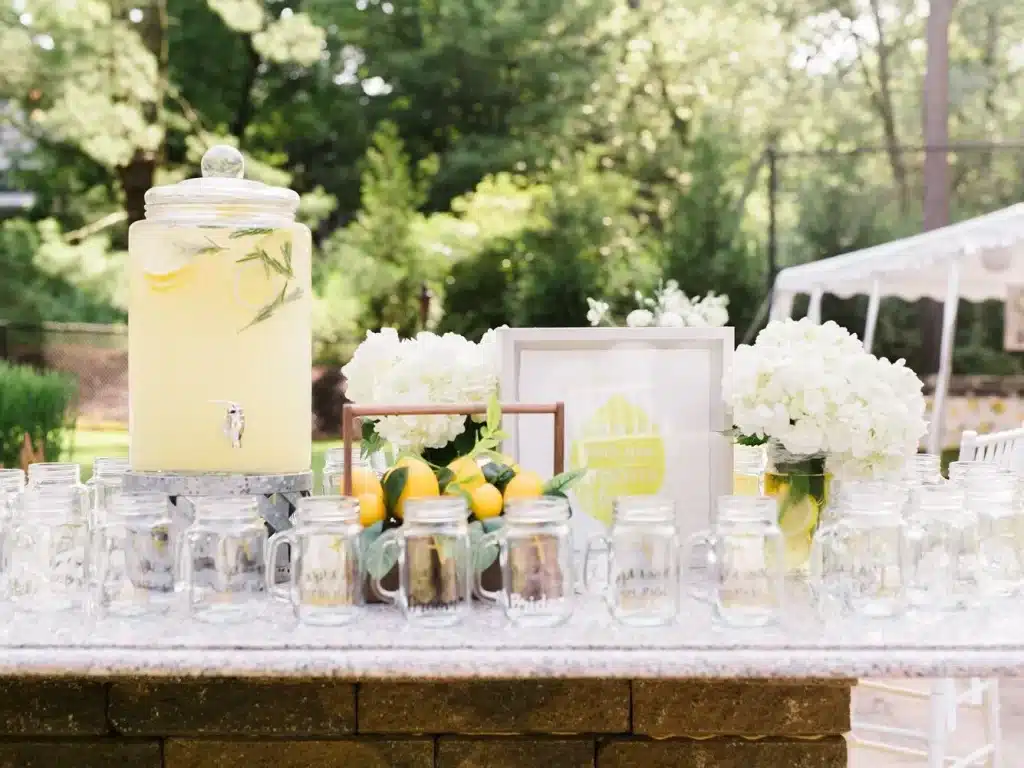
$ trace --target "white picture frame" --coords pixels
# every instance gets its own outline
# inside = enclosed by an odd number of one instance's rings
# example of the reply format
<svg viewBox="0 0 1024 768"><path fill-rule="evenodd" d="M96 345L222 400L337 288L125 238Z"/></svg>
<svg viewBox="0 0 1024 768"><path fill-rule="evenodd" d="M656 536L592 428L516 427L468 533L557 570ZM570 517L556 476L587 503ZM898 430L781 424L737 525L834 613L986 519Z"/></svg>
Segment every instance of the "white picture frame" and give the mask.
<svg viewBox="0 0 1024 768"><path fill-rule="evenodd" d="M711 524L715 498L732 492L732 443L724 433L730 425L723 381L731 363L735 331L730 327L718 328L503 328L498 331L501 397L505 402L564 402L566 410L566 469L584 465L591 471L572 493L575 549L581 551L592 534L605 532L611 516L612 495L662 495L675 501L679 533L684 537ZM532 416L506 417L504 428L509 436L502 450L518 458L520 465L547 477L552 473L550 418Z"/></svg>

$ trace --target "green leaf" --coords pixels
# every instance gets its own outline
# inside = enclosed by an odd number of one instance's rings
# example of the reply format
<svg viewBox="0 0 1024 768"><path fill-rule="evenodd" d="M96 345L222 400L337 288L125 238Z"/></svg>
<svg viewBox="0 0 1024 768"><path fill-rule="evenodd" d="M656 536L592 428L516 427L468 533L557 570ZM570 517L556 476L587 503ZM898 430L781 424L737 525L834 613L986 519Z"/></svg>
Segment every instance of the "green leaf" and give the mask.
<svg viewBox="0 0 1024 768"><path fill-rule="evenodd" d="M548 495L565 496L568 490L585 476L588 470L584 468L561 473L549 479L543 488L543 494Z"/></svg>
<svg viewBox="0 0 1024 768"><path fill-rule="evenodd" d="M398 553L397 547L385 547L385 543L393 537L378 536L365 550L365 559L366 571L372 578L382 579L397 565Z"/></svg>
<svg viewBox="0 0 1024 768"><path fill-rule="evenodd" d="M254 227L252 228L243 228L235 230L229 235L229 239L237 239L245 237L270 234L274 231L273 228L262 228Z"/></svg>
<svg viewBox="0 0 1024 768"><path fill-rule="evenodd" d="M491 397L488 403L486 414L486 424L489 431L494 432L499 430L501 425L502 414L497 394L495 392Z"/></svg>
<svg viewBox="0 0 1024 768"><path fill-rule="evenodd" d="M490 546L482 547L480 543L485 533L484 525L481 521L477 521L470 524L469 530L471 545L471 549L473 556L473 566L476 572L482 572L492 565L497 559L500 551L497 542L491 542Z"/></svg>
<svg viewBox="0 0 1024 768"><path fill-rule="evenodd" d="M510 467L503 463L493 461L486 464L482 467L482 471L487 482L495 486L500 491L504 492L505 488L515 475L514 470Z"/></svg>
<svg viewBox="0 0 1024 768"><path fill-rule="evenodd" d="M360 423L361 437L360 452L361 458L367 458L378 451L383 449L384 445L384 441L377 433L375 427L377 422L363 418Z"/></svg>
<svg viewBox="0 0 1024 768"><path fill-rule="evenodd" d="M389 513L393 513L400 497L405 488L408 476L408 467L399 467L392 470L385 476L383 484L385 508Z"/></svg>
<svg viewBox="0 0 1024 768"><path fill-rule="evenodd" d="M447 467L438 467L434 472L436 478L437 478L440 494L444 494L455 476L454 472Z"/></svg>

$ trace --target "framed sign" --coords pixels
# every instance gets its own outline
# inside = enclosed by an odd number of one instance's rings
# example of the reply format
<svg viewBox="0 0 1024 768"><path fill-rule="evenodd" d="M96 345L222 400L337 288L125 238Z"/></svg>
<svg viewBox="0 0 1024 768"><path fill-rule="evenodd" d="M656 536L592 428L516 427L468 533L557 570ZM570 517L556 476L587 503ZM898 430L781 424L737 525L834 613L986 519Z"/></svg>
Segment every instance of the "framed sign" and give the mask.
<svg viewBox="0 0 1024 768"><path fill-rule="evenodd" d="M729 427L722 382L733 351L733 328L531 328L499 330L502 399L511 402L565 402L565 468L585 467L590 471L571 493L575 547L582 550L589 535L605 531L611 520L613 498L626 495L660 495L675 500L679 530L683 536L710 525L714 498L732 491L731 441L721 433ZM535 416L521 416L508 420L505 451L517 457L521 465L549 477L551 473L550 424Z"/></svg>

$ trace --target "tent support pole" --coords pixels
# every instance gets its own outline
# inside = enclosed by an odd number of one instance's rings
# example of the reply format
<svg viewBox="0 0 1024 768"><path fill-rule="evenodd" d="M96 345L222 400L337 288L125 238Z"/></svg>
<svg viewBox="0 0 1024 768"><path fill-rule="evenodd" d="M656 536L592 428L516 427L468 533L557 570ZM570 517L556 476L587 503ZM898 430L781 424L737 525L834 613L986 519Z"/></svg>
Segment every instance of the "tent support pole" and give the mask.
<svg viewBox="0 0 1024 768"><path fill-rule="evenodd" d="M823 293L823 288L817 284L812 290L808 310L807 316L814 324L821 324L821 308Z"/></svg>
<svg viewBox="0 0 1024 768"><path fill-rule="evenodd" d="M879 279L875 277L872 281L869 298L865 328L863 340L863 344L866 351L871 352L873 345L880 308L881 288Z"/></svg>
<svg viewBox="0 0 1024 768"><path fill-rule="evenodd" d="M946 400L951 374L959 296L959 262L953 259L949 265L946 293L943 308L942 335L940 349L940 362L933 401L933 408L928 443L928 453L941 454Z"/></svg>

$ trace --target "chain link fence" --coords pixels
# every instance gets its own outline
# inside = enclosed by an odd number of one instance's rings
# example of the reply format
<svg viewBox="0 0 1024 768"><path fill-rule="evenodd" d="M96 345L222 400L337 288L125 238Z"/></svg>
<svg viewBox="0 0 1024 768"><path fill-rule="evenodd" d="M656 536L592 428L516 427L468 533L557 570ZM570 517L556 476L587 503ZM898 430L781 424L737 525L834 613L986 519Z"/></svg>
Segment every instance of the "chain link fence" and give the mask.
<svg viewBox="0 0 1024 768"><path fill-rule="evenodd" d="M43 369L63 372L73 377L78 382L77 415L80 423L128 425L128 339L126 326L53 322L27 323L2 321L0 325L0 358L13 363L26 364Z"/></svg>

